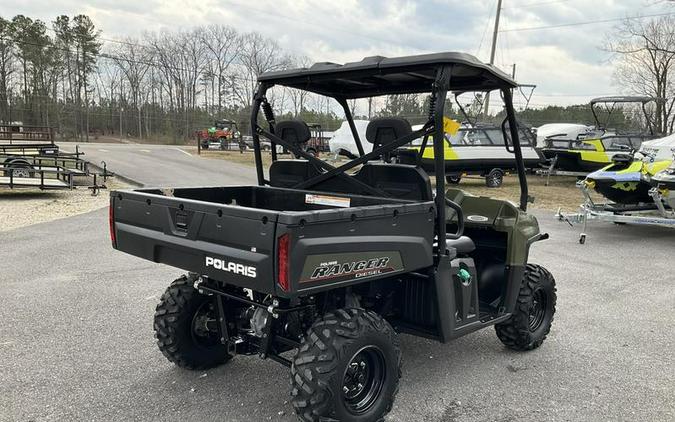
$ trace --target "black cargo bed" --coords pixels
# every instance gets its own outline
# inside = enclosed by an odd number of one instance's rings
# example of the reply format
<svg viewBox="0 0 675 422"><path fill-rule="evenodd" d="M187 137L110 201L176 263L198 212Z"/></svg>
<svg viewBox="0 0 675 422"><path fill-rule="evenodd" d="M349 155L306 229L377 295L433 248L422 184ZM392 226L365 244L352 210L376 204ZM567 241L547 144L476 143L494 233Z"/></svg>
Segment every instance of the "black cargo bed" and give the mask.
<svg viewBox="0 0 675 422"><path fill-rule="evenodd" d="M431 265L434 209L433 202L413 202L388 198L326 193L259 186L235 186L229 187L146 189L111 192L111 200L115 232L116 248L130 254L208 276L216 280L272 294L287 295L303 291L320 289L324 286L384 277L388 273L408 271ZM382 272L375 271L331 277L311 278L313 266L361 257L368 256L371 260L388 256L395 265ZM284 235L290 238L290 281L286 291L278 291L277 239Z"/></svg>

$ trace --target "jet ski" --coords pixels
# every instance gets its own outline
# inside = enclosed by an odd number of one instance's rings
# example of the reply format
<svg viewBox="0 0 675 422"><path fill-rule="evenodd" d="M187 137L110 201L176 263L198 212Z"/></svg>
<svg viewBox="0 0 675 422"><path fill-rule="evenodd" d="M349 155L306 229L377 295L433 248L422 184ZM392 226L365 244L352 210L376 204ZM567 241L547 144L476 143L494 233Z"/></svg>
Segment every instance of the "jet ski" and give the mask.
<svg viewBox="0 0 675 422"><path fill-rule="evenodd" d="M602 97L591 100L590 105L594 117L596 130L589 129L587 133L581 133L572 138L567 132L550 135L543 140L542 154L549 160L555 160L555 169L565 171L586 173L598 170L612 163L613 157L618 154L626 154L639 149L642 143L655 137L650 119L646 109L646 105L656 100L650 97L620 96ZM618 104L636 103L640 104L648 126L648 133L636 131L622 132L606 129ZM601 121L598 109L601 105L607 110L607 117L605 121Z"/></svg>
<svg viewBox="0 0 675 422"><path fill-rule="evenodd" d="M657 188L663 201L672 209L675 209L675 147L673 150L673 161L668 168L654 175L651 179L651 183L653 187Z"/></svg>
<svg viewBox="0 0 675 422"><path fill-rule="evenodd" d="M672 166L673 160L671 149L675 146L675 134L667 137L643 143L639 152L634 155L626 154L618 154L614 156L612 164L592 173L588 174L584 182L587 186L616 204L637 204L654 202L649 192L652 187L652 179L658 173L663 171Z"/></svg>

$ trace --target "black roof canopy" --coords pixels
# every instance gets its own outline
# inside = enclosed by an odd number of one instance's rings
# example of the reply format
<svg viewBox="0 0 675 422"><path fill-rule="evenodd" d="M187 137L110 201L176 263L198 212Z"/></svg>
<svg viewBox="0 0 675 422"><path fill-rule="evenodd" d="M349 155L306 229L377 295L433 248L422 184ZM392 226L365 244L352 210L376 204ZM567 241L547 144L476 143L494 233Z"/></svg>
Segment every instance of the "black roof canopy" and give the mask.
<svg viewBox="0 0 675 422"><path fill-rule="evenodd" d="M328 62L316 63L310 67L263 73L258 77L258 81L272 85L280 85L304 90L331 97L346 98L360 98L380 95L430 92L438 70L446 66L451 68L450 83L449 90L454 92L473 91L487 91L504 88L512 88L517 86L516 82L503 72L491 65L485 64L470 54L451 52L438 53L392 58L377 56L367 57L358 62L353 62L342 65Z"/></svg>

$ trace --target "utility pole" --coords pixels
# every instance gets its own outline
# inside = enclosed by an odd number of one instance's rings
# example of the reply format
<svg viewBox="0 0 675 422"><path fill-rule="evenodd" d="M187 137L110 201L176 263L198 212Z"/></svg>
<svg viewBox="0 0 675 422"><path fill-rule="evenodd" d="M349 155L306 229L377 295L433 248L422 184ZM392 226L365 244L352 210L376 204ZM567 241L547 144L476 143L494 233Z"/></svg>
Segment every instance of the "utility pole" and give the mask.
<svg viewBox="0 0 675 422"><path fill-rule="evenodd" d="M500 17L502 5L502 0L498 0L493 34L492 41L490 59L489 64L493 66L495 56L496 48ZM486 118L488 116L490 97L490 93L488 91L485 98L485 107L484 112Z"/></svg>

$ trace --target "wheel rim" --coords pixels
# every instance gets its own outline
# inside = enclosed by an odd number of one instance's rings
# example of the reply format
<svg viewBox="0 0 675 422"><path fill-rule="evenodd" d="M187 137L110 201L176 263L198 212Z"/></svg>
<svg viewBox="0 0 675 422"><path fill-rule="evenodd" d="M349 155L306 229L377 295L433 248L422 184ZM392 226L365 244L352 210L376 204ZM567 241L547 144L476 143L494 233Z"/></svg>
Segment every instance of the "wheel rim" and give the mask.
<svg viewBox="0 0 675 422"><path fill-rule="evenodd" d="M215 327L216 321L214 308L212 303L205 302L198 308L193 317L191 325L191 332L193 340L196 344L205 347L213 346L219 343L219 335Z"/></svg>
<svg viewBox="0 0 675 422"><path fill-rule="evenodd" d="M24 168L14 168L13 171L13 177L24 178L28 178L30 177L30 173L28 169Z"/></svg>
<svg viewBox="0 0 675 422"><path fill-rule="evenodd" d="M490 181L492 186L498 186L500 183L501 177L499 174L495 173L490 176Z"/></svg>
<svg viewBox="0 0 675 422"><path fill-rule="evenodd" d="M531 306L529 312L529 327L531 332L533 332L540 328L545 319L546 315L547 303L547 297L546 293L543 288L537 288L533 293L533 297Z"/></svg>
<svg viewBox="0 0 675 422"><path fill-rule="evenodd" d="M375 403L379 397L383 386L386 373L386 369L384 361L384 357L380 349L374 346L367 346L355 353L347 366L343 378L343 384L342 388L343 396L347 409L354 414L362 414L368 411Z"/></svg>

